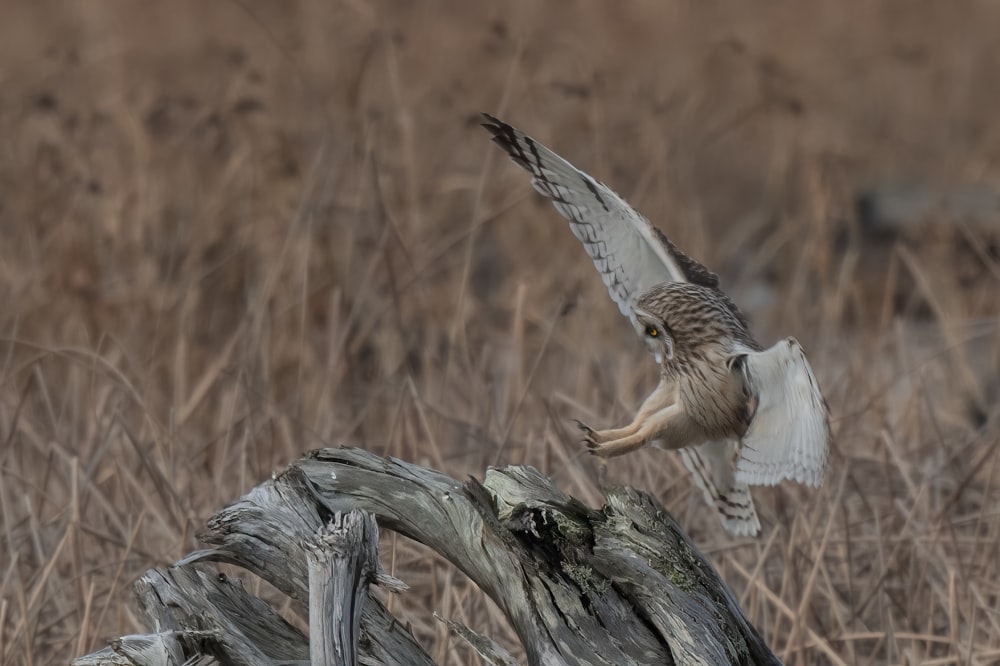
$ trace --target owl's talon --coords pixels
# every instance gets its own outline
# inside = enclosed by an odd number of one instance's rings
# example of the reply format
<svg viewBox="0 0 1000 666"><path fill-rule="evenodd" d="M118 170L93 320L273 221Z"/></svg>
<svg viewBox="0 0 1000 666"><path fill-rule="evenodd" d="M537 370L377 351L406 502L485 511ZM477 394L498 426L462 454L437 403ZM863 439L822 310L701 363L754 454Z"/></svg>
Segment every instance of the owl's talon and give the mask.
<svg viewBox="0 0 1000 666"><path fill-rule="evenodd" d="M600 447L600 443L595 436L595 432L584 424L578 421L577 423L584 432L584 436L581 442L588 450L588 452L593 453L596 449Z"/></svg>
<svg viewBox="0 0 1000 666"><path fill-rule="evenodd" d="M587 442L589 446L596 446L609 440L605 431L597 431L581 421L574 419L574 420L579 428L584 434L584 440Z"/></svg>
<svg viewBox="0 0 1000 666"><path fill-rule="evenodd" d="M589 454L595 456L603 458L609 457L609 452L608 447L592 440L587 440L586 443Z"/></svg>

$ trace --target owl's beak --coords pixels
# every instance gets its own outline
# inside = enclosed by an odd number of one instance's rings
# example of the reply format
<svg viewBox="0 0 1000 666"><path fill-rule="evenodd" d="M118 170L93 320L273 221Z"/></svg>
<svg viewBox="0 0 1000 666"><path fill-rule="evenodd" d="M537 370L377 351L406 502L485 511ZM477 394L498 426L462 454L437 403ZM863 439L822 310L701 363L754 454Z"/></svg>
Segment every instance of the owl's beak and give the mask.
<svg viewBox="0 0 1000 666"><path fill-rule="evenodd" d="M664 337L659 342L656 349L654 351L654 356L658 364L662 364L666 358L666 360L672 360L674 357L673 341L668 337Z"/></svg>

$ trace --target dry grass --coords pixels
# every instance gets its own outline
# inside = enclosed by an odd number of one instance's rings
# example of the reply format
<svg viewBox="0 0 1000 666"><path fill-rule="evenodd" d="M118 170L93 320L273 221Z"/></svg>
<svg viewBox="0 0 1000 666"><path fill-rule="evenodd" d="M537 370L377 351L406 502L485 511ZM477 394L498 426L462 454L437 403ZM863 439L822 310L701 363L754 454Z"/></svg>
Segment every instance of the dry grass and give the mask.
<svg viewBox="0 0 1000 666"><path fill-rule="evenodd" d="M997 234L948 220L900 241L869 242L857 230L852 202L859 187L895 179L947 184L996 181L1000 152L998 6L983 2L697 3L643 3L281 2L64 3L54 0L0 4L0 663L48 664L100 647L106 637L140 630L125 601L134 576L184 555L204 517L310 448L348 442L464 476L494 464L532 464L593 505L602 482L626 482L657 494L711 556L775 651L790 664L985 664L1000 661L1000 496L997 459L1000 346ZM759 540L734 540L723 533L673 455L647 450L602 466L580 455L570 417L606 425L622 419L656 380L654 370L570 234L475 125L477 110L496 111L613 185L689 250L720 271L730 292L748 308L763 342L791 333L808 347L835 416L836 445L827 483L818 493L791 486L756 493L765 531ZM477 663L430 616L432 609L512 643L503 619L457 572L412 543L386 536L385 565L414 588L392 603L443 664Z"/></svg>

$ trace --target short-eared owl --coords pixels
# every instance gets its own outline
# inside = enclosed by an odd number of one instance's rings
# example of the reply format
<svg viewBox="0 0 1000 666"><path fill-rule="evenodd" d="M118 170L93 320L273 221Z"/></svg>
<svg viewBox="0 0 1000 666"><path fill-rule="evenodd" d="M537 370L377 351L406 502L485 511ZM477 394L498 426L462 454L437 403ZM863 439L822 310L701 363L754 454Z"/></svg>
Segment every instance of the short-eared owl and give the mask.
<svg viewBox="0 0 1000 666"><path fill-rule="evenodd" d="M748 485L773 485L787 478L816 487L822 482L830 438L828 409L803 350L793 338L784 339L765 351L749 334L748 323L735 304L719 289L718 276L685 254L645 218L611 190L531 138L502 121L486 114L484 126L515 163L529 172L534 189L551 200L586 249L620 311L627 316L661 367L661 382L640 407L630 425L598 432L581 423L590 452L605 457L620 455L648 444L678 450L708 502L719 510L724 527L738 535L756 535L760 526Z"/></svg>

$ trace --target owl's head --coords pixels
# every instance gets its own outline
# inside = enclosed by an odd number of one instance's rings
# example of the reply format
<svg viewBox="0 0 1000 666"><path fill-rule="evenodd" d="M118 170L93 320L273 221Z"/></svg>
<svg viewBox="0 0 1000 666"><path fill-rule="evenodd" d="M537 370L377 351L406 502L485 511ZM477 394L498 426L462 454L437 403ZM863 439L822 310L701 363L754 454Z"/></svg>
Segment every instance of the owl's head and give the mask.
<svg viewBox="0 0 1000 666"><path fill-rule="evenodd" d="M634 316L633 321L637 332L660 363L683 357L697 349L718 345L725 347L736 341L750 341L748 332L728 301L719 291L695 284L670 282L657 285L647 290L638 298L633 307Z"/></svg>

